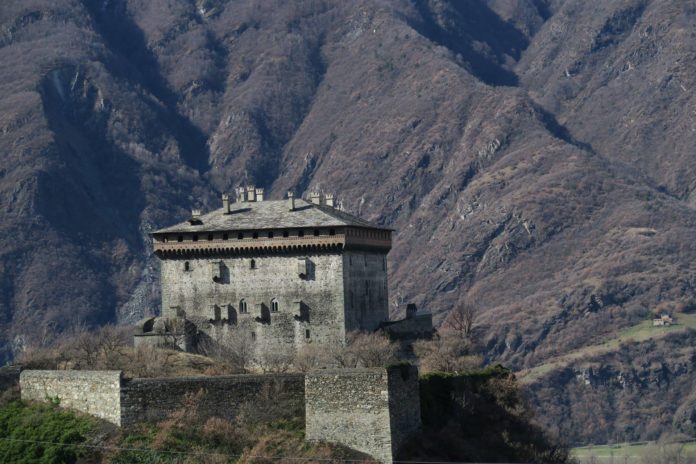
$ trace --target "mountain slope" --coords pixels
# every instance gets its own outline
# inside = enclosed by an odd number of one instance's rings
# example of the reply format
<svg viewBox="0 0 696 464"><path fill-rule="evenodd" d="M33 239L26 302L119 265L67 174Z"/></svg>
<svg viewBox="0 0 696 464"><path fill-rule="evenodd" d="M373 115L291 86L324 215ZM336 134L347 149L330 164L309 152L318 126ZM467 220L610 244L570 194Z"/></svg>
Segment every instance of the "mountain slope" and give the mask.
<svg viewBox="0 0 696 464"><path fill-rule="evenodd" d="M0 319L5 358L30 343L46 343L54 333L82 324L131 321L158 307L157 262L150 253L146 232L183 219L191 207L217 208L220 193L247 182L266 187L271 198L322 188L336 193L343 208L397 229L390 259L390 291L395 315L411 300L432 310L440 323L453 305L474 297L482 307L477 330L487 357L521 369L600 341L622 328L633 326L657 310L686 311L696 308L694 167L693 34L694 8L676 8L666 1L611 0L596 8L579 1L334 1L112 0L33 0L0 4L0 199L3 209L0 279Z"/></svg>

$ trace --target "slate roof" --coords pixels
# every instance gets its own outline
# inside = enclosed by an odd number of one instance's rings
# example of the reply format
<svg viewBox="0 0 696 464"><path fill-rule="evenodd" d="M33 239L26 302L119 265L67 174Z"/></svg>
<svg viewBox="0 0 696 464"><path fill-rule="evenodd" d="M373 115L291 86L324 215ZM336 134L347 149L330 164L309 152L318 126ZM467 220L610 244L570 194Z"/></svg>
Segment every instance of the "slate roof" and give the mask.
<svg viewBox="0 0 696 464"><path fill-rule="evenodd" d="M231 203L231 214L223 214L223 208L201 215L199 225L191 225L188 220L175 225L157 230L153 233L192 232L234 230L256 230L273 229L352 226L386 230L391 229L372 223L350 214L325 205L317 205L301 199L295 199L295 210L289 212L287 200Z"/></svg>

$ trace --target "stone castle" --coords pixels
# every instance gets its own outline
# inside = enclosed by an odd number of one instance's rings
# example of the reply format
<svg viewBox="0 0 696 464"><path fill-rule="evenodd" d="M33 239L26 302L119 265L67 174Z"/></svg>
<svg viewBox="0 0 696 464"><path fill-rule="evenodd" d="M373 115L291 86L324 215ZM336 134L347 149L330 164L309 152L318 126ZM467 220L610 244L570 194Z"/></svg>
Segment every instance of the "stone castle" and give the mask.
<svg viewBox="0 0 696 464"><path fill-rule="evenodd" d="M336 208L332 195L311 194L308 202L290 195L284 201L264 201L263 189L237 188L235 203L223 194L223 208L204 214L194 210L188 221L152 233L154 252L161 260L162 316L142 319L136 327L134 345L177 347L186 351L197 351L206 344L223 347L244 346L259 360L270 353L294 353L311 343L321 347L345 343L348 332L383 330L396 340L432 335L432 316L408 305L404 321L388 320L387 255L391 247L392 230L371 223ZM198 413L203 417L235 418L243 408L256 410L259 420L304 416L307 440L340 443L363 452L384 463L391 463L398 450L421 426L418 372L414 366L399 365L386 368L352 369L319 369L303 374L278 374L125 379L120 371L24 371L17 374L23 400L40 401L58 399L61 405L91 414L121 426L166 419L172 411L185 406L186 397L204 391Z"/></svg>
<svg viewBox="0 0 696 464"><path fill-rule="evenodd" d="M190 220L152 233L154 251L161 261L161 317L145 319L139 323L135 338L137 344L175 344L187 351L193 351L202 343L227 346L240 342L252 346L255 356L260 357L269 352L292 353L311 343L322 345L345 342L346 335L353 331L371 331L389 325L387 274L387 255L391 247L392 230L366 221L336 208L333 196L312 193L308 201L297 198L290 192L286 200L265 202L263 188L243 187L236 190L236 201L232 202L227 194L222 197L223 208L204 214L194 209Z"/></svg>

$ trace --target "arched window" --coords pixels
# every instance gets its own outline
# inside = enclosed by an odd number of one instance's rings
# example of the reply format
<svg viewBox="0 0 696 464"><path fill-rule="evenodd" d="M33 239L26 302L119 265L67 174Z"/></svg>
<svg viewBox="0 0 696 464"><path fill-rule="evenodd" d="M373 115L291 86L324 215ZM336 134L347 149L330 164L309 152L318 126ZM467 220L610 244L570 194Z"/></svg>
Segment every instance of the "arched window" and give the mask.
<svg viewBox="0 0 696 464"><path fill-rule="evenodd" d="M255 259L251 259L250 262L250 269L256 269L256 263Z"/></svg>
<svg viewBox="0 0 696 464"><path fill-rule="evenodd" d="M271 312L276 313L279 311L279 305L278 301L274 298L271 302Z"/></svg>
<svg viewBox="0 0 696 464"><path fill-rule="evenodd" d="M190 265L189 261L186 261L184 264L184 271L190 271L191 269L190 270Z"/></svg>
<svg viewBox="0 0 696 464"><path fill-rule="evenodd" d="M239 312L243 314L244 314L248 313L247 304L247 302L243 299L241 299L239 303Z"/></svg>

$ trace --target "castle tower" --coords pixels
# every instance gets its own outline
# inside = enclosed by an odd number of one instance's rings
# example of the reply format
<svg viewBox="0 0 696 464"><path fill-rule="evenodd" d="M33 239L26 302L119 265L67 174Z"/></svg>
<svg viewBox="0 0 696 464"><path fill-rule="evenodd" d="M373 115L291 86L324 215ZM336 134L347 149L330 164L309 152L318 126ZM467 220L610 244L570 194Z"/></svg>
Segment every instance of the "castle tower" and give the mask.
<svg viewBox="0 0 696 464"><path fill-rule="evenodd" d="M310 202L294 197L279 201L264 201L264 190L248 187L236 190L236 203L230 203L230 196L223 196L223 208L204 214L197 214L194 219L152 233L154 251L161 260L162 317L183 317L195 324L201 337L224 345L243 340L251 345L258 356L269 350L297 350L308 344L325 344L345 341L346 333L356 330L373 330L388 319L387 255L391 247L391 230L374 224L334 208L333 195L321 202L315 193Z"/></svg>

